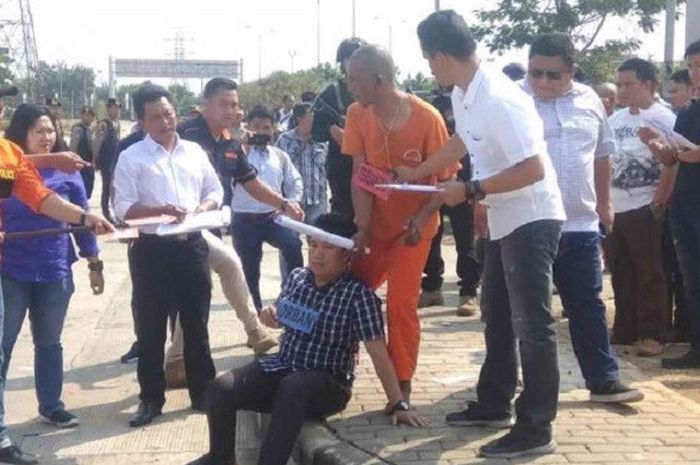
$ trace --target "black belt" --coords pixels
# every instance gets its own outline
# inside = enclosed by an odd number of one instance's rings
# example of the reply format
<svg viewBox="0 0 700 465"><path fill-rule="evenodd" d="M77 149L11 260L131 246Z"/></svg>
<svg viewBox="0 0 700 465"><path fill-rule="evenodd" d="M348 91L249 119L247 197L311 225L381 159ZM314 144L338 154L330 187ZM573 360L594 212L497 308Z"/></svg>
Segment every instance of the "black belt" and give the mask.
<svg viewBox="0 0 700 465"><path fill-rule="evenodd" d="M192 238L200 237L201 233L199 232L187 233L172 235L163 236L155 234L143 233L141 232L139 235L139 239L152 240L158 239L159 240L170 241L185 242Z"/></svg>

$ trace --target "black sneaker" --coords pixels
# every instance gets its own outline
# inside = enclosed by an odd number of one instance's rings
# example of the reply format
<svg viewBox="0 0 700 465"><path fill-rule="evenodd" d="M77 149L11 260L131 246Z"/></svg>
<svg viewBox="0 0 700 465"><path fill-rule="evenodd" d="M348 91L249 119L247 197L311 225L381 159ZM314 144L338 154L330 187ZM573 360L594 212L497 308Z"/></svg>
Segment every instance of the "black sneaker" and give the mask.
<svg viewBox="0 0 700 465"><path fill-rule="evenodd" d="M37 459L34 455L22 452L18 447L14 445L9 446L0 449L0 463L10 464L25 465L35 465L39 463Z"/></svg>
<svg viewBox="0 0 700 465"><path fill-rule="evenodd" d="M508 428L514 424L513 416L508 413L497 415L484 411L476 401L467 401L467 409L462 411L451 413L446 416L446 423L453 426L484 426L496 428Z"/></svg>
<svg viewBox="0 0 700 465"><path fill-rule="evenodd" d="M638 402L644 399L644 394L638 390L625 385L618 380L612 380L590 389L589 398L591 402L606 403L629 403Z"/></svg>
<svg viewBox="0 0 700 465"><path fill-rule="evenodd" d="M556 441L549 439L541 440L520 436L509 432L509 433L482 446L479 450L479 457L509 459L527 456L542 455L553 453L556 448Z"/></svg>
<svg viewBox="0 0 700 465"><path fill-rule="evenodd" d="M661 365L663 368L672 369L700 368L700 354L694 348L690 348L687 353L679 357L673 358L662 358Z"/></svg>
<svg viewBox="0 0 700 465"><path fill-rule="evenodd" d="M69 428L77 426L80 424L79 420L76 416L69 412L63 409L54 412L48 416L43 416L45 422L52 424L60 428Z"/></svg>
<svg viewBox="0 0 700 465"><path fill-rule="evenodd" d="M139 352L138 342L134 342L128 352L121 356L120 361L124 364L130 364L138 362Z"/></svg>

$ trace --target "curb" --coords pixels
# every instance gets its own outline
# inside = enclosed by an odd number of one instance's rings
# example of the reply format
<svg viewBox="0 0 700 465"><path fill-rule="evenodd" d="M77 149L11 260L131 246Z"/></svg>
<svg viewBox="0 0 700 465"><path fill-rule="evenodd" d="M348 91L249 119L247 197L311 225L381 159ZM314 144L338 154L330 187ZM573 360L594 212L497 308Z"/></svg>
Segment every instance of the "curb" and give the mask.
<svg viewBox="0 0 700 465"><path fill-rule="evenodd" d="M292 457L297 465L356 465L366 463L379 458L342 440L323 423L317 422L306 422L297 440Z"/></svg>

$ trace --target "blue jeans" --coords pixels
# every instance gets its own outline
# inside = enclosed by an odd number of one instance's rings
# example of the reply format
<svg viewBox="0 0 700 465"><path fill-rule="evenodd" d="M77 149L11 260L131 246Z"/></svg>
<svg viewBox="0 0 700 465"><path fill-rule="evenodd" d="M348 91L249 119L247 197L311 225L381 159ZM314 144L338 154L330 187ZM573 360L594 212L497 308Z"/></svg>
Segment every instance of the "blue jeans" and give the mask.
<svg viewBox="0 0 700 465"><path fill-rule="evenodd" d="M610 345L606 317L606 308L600 297L602 290L602 275L600 257L600 241L598 232L567 232L562 234L557 257L554 264L554 282L558 290L564 307L567 311L572 344L584 378L589 389L605 382L619 379L619 367Z"/></svg>
<svg viewBox="0 0 700 465"><path fill-rule="evenodd" d="M552 436L551 423L556 416L559 386L558 352L556 326L551 310L552 270L560 238L561 221L543 220L523 225L500 240L487 242L485 254L485 265L483 274L481 307L485 323L486 358L481 369L477 390L479 405L488 411L498 414L510 412L517 381L516 341L518 339L524 389L515 404L517 419L513 434L549 440Z"/></svg>
<svg viewBox="0 0 700 465"><path fill-rule="evenodd" d="M36 393L39 404L39 413L44 416L49 416L56 411L65 407L61 399L63 379L63 357L60 339L69 302L74 290L72 274L59 281L51 282L23 282L14 280L6 276L2 277L2 285L4 305L4 318L2 344L4 359L0 372L0 390L4 391L5 381L13 349L27 313L31 323L31 330L34 346L34 372ZM0 425L4 419L4 400L0 404Z"/></svg>
<svg viewBox="0 0 700 465"><path fill-rule="evenodd" d="M686 306L690 325L691 347L700 353L700 205L678 204L677 202L671 205L668 219L685 287Z"/></svg>
<svg viewBox="0 0 700 465"><path fill-rule="evenodd" d="M301 242L296 232L281 226L274 222L272 214L262 214L234 213L231 225L231 231L233 239L233 245L241 260L246 281L255 305L259 312L262 308L262 303L259 286L263 243L266 242L280 250L287 265L286 269L287 273L295 268L303 266L303 258L301 248Z"/></svg>

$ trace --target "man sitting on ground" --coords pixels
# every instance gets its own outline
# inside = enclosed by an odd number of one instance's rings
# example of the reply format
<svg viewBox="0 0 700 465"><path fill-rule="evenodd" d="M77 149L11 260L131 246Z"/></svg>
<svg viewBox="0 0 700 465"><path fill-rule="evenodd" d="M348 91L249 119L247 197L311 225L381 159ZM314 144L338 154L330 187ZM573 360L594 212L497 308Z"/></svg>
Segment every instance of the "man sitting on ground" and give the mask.
<svg viewBox="0 0 700 465"><path fill-rule="evenodd" d="M210 432L210 451L189 465L218 465L235 463L236 414L238 409L271 412L270 423L262 445L258 465L283 465L287 463L295 442L305 420L325 417L343 410L350 399L359 342L363 341L398 422L418 427L427 426L427 420L411 410L408 402L403 400L397 377L387 351L380 300L373 291L348 272L351 252L309 236L308 267L295 269L286 281L275 307L266 307L261 314L261 321L271 327L284 327L279 353L264 358L220 376L210 384L207 393L207 413ZM351 238L357 230L351 219L332 213L320 215L315 222L315 226L329 233Z"/></svg>

